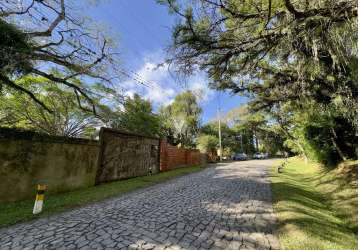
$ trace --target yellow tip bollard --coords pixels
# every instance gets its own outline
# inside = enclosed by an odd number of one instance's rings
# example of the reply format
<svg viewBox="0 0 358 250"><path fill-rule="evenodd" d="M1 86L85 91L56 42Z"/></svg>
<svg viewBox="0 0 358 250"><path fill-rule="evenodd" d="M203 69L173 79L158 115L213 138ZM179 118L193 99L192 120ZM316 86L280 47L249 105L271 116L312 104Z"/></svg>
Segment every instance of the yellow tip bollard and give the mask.
<svg viewBox="0 0 358 250"><path fill-rule="evenodd" d="M41 212L43 207L44 195L46 188L47 188L46 185L44 185L38 184L37 188L37 192L34 206L33 210L33 214L37 214Z"/></svg>

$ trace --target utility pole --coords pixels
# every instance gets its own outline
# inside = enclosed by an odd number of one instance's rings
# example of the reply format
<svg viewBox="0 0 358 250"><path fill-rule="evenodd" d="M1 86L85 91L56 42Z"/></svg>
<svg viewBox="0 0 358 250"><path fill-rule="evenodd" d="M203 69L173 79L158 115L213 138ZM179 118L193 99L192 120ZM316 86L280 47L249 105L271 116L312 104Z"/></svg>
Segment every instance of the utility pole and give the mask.
<svg viewBox="0 0 358 250"><path fill-rule="evenodd" d="M221 118L220 111L221 113L220 98L220 92L218 95L218 124L219 132L218 130L219 136L219 156L221 162L222 160L222 143L221 126Z"/></svg>

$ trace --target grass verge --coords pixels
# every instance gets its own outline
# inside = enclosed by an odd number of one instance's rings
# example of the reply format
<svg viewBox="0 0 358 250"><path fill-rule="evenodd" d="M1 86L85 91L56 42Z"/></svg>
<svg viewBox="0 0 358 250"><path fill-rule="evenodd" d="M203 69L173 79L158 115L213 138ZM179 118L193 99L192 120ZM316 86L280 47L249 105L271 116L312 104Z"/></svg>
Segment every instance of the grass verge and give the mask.
<svg viewBox="0 0 358 250"><path fill-rule="evenodd" d="M42 213L38 215L33 215L32 211L34 200L30 200L7 203L0 203L0 227L6 226L20 222L36 218L47 216L56 213L65 211L75 207L81 206L108 198L121 195L138 189L146 187L169 180L173 178L200 171L203 168L196 166L191 167L180 168L150 176L137 177L131 179L113 182L65 193L48 195L45 195L44 209Z"/></svg>
<svg viewBox="0 0 358 250"><path fill-rule="evenodd" d="M343 177L338 179L336 170L326 171L316 164L310 163L306 165L303 161L298 158L292 158L287 166L281 174L277 174L276 166L272 168L272 173L271 177L274 200L274 209L278 216L279 222L278 234L280 242L284 249L291 250L332 250L336 249L343 250L350 250L357 249L358 243L358 238L353 231L355 231L353 223L347 220L349 214L357 214L357 207L354 208L356 212L350 210L355 202L353 197L358 194L356 190L346 183L346 185L342 185ZM344 193L347 200L338 195L333 198L334 194ZM351 205L344 207L339 205L344 202Z"/></svg>

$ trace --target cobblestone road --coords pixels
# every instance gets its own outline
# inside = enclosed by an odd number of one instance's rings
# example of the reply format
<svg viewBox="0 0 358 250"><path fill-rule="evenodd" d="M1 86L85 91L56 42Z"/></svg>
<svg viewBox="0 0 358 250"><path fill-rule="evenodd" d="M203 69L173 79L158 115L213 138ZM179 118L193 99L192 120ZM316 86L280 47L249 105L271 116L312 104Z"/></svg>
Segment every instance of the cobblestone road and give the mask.
<svg viewBox="0 0 358 250"><path fill-rule="evenodd" d="M237 162L229 164L225 164L148 188L123 196L54 216L13 226L8 228L0 229L0 250L11 249L275 249L279 248L277 240L273 234L276 220L272 210L270 186L267 177L268 166L272 164L272 160Z"/></svg>

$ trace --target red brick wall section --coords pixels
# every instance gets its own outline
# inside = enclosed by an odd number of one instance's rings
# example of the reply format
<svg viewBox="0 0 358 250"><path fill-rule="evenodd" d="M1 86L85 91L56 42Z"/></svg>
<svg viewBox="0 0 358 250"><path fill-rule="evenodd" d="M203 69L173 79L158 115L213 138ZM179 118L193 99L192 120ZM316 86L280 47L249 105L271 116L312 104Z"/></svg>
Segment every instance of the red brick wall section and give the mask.
<svg viewBox="0 0 358 250"><path fill-rule="evenodd" d="M160 171L164 171L168 170L168 155L167 144L166 140L161 140L160 143Z"/></svg>
<svg viewBox="0 0 358 250"><path fill-rule="evenodd" d="M160 171L164 171L181 167L193 166L194 165L201 165L206 163L207 156L205 154L201 154L199 150L194 150L179 148L175 146L171 145L165 140L161 140L160 145Z"/></svg>

